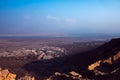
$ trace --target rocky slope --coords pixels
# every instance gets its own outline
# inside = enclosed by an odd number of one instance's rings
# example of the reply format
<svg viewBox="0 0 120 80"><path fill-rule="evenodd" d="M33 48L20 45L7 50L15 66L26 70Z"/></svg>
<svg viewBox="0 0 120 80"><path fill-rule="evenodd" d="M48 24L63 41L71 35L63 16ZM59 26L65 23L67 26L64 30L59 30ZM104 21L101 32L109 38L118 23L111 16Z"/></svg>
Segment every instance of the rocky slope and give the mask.
<svg viewBox="0 0 120 80"><path fill-rule="evenodd" d="M76 54L78 55L73 55L70 57L69 57L62 62L65 62L61 65L63 65L60 70L58 68L59 72L55 72L54 75L51 76L47 79L50 80L64 80L62 79L67 80L120 80L120 39L112 39L112 40L108 42L103 45L92 51L91 50L89 54L82 55ZM67 71L62 71L62 70L66 70Z"/></svg>
<svg viewBox="0 0 120 80"><path fill-rule="evenodd" d="M0 80L16 80L16 78L17 75L10 72L9 71L8 69L1 69L0 67ZM35 78L28 75L25 75L25 76L18 79L17 80L35 80Z"/></svg>
<svg viewBox="0 0 120 80"><path fill-rule="evenodd" d="M39 49L30 49L24 48L17 51L13 51L14 55L12 54L8 54L8 52L7 51L4 55L0 55L1 56L0 60L1 59L5 57L9 58L14 57L15 57L15 59L20 61L20 58L19 57L23 57L25 58L21 58L22 62L23 60L26 61L24 64L25 65L19 65L26 71L23 71L33 75L35 77L33 77L30 75L26 75L20 78L20 77L16 79L22 80L120 80L120 40L119 38L117 39L113 39L110 41L97 48L87 52L69 55L65 54L66 53L66 49L57 47L48 47L46 46ZM36 58L32 60L34 61L29 61L27 62L27 59L32 59L31 56L33 56ZM16 77L20 75L18 74L14 75L14 79L11 80L14 80L15 78ZM17 54L19 53L24 53L22 54ZM16 66L18 65L10 64ZM7 61L4 62L7 63ZM12 73L10 74L14 74ZM8 63L9 65L9 62ZM9 71L8 72L10 73Z"/></svg>
<svg viewBox="0 0 120 80"><path fill-rule="evenodd" d="M113 79L118 80L120 79L120 40L119 38L117 39L113 39L109 42L103 45L98 48L97 48L95 52L98 51L99 51L98 54L97 53L94 57L94 61L95 60L97 61L93 63L88 66L88 70L92 71L96 74L95 75L100 77L101 78L105 77L106 79L106 80L110 79L108 80L115 80Z"/></svg>

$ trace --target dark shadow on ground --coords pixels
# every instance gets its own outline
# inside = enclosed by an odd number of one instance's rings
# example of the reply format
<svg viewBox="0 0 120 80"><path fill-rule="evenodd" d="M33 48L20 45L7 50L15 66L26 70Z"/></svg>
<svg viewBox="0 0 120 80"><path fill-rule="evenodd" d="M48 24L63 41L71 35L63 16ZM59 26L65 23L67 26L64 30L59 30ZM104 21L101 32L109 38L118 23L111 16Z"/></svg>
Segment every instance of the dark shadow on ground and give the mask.
<svg viewBox="0 0 120 80"><path fill-rule="evenodd" d="M52 75L56 72L66 73L67 74L72 71L75 71L81 74L85 77L92 77L95 75L87 69L89 64L93 63L94 61L93 57L94 58L91 54L87 54L92 51L88 51L90 52L79 53L74 55L68 56L57 58L52 59L48 60L44 60L36 61L31 62L24 65L24 69L30 72L34 72L36 74L34 75L41 76L48 76Z"/></svg>

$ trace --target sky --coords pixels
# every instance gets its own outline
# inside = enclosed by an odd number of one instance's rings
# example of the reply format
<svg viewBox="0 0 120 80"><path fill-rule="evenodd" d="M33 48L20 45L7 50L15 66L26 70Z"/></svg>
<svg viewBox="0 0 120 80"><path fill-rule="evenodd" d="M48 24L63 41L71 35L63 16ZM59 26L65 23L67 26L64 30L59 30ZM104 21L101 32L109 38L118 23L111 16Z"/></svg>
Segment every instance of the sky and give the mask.
<svg viewBox="0 0 120 80"><path fill-rule="evenodd" d="M34 35L45 34L60 34L64 35L71 34L94 34L98 33L103 34L120 34L120 0L0 0L0 34L30 34Z"/></svg>

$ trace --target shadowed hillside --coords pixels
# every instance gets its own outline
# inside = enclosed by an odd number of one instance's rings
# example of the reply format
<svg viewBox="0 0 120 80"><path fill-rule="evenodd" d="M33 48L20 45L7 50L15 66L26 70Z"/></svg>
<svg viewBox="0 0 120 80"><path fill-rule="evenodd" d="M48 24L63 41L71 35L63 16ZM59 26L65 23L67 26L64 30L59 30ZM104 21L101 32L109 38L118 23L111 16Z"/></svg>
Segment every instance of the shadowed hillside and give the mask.
<svg viewBox="0 0 120 80"><path fill-rule="evenodd" d="M40 77L38 76L42 76L51 77L48 79L56 80L60 80L64 79L69 80L74 80L74 77L76 77L77 80L84 79L95 79L102 80L100 79L109 80L119 80L120 72L119 74L120 68L120 60L119 62L120 56L120 39L112 39L112 40L97 48L93 50L83 53L76 54L74 55L68 56L57 58L51 59L49 60L35 61L28 63L23 67L30 72L34 72L37 76L38 79ZM82 76L82 77L74 76L76 75L71 75L71 72L77 73ZM57 73L58 71L58 75ZM111 77L112 76L114 77Z"/></svg>
<svg viewBox="0 0 120 80"><path fill-rule="evenodd" d="M119 38L117 39L113 39L104 44L102 44L104 43L99 41L87 42L76 42L68 44L66 44L58 43L61 45L55 44L54 43L54 41L49 43L52 43L57 46L49 45L48 47L49 39L47 44L43 43L43 42L47 42L43 40L42 45L43 44L45 44L45 46L39 45L38 44L36 48L35 46L39 43L40 44L41 42L39 41L34 44L34 41L29 42L35 45L33 47L31 44L26 44L31 46L28 47L25 45L19 45L17 49L16 46L13 45L13 46L9 48L8 45L14 43L6 40L2 45L6 44L7 45L1 48L1 50L3 50L0 54L0 62L1 72L7 71L8 72L4 75L5 74L1 74L3 77L1 78L9 78L9 76L6 77L6 74L11 73L17 75L15 76L10 74L11 77L15 79L24 80L28 79L32 80L120 80L120 44L120 40ZM15 44L17 45L18 43L16 42ZM20 43L18 44L22 43L18 41Z"/></svg>

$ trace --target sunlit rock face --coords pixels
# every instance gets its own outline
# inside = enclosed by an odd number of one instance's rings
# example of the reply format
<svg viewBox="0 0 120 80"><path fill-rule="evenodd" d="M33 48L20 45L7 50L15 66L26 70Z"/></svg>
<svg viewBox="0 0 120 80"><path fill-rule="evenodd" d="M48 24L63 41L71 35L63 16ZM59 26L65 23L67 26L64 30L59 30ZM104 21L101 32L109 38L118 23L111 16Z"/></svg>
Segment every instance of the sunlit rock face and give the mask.
<svg viewBox="0 0 120 80"><path fill-rule="evenodd" d="M116 63L117 60L120 59L120 52L117 53L117 54L110 57L104 60L100 60L88 66L89 71L90 70L94 70L95 68L100 66L100 63L106 63L111 64Z"/></svg>
<svg viewBox="0 0 120 80"><path fill-rule="evenodd" d="M88 66L88 70L93 70L97 67L101 65L100 64L101 60L98 61Z"/></svg>
<svg viewBox="0 0 120 80"><path fill-rule="evenodd" d="M18 79L16 79L17 75L10 72L9 71L8 69L1 69L0 67L0 80L35 80L35 78L34 77L29 75L25 75L25 76Z"/></svg>
<svg viewBox="0 0 120 80"><path fill-rule="evenodd" d="M120 59L120 51L115 55L113 57L113 62L118 61L116 60Z"/></svg>
<svg viewBox="0 0 120 80"><path fill-rule="evenodd" d="M103 63L107 63L111 64L116 63L117 60L120 59L120 51L118 52L117 53L117 54L110 57L104 60L103 59Z"/></svg>
<svg viewBox="0 0 120 80"><path fill-rule="evenodd" d="M88 70L93 71L94 71L96 75L107 75L111 74L111 75L119 71L120 69L119 65L120 63L119 59L120 61L120 43L119 45L120 39L114 39L109 42L105 44L99 48L97 49L101 50L101 54L98 54L97 57L95 55L96 60L97 58L99 59L95 62L89 65L88 66Z"/></svg>
<svg viewBox="0 0 120 80"><path fill-rule="evenodd" d="M16 80L16 74L10 73L8 69L4 69L3 71L0 67L0 80Z"/></svg>
<svg viewBox="0 0 120 80"><path fill-rule="evenodd" d="M52 75L48 78L44 80L91 80L87 78L85 78L80 74L74 71L71 71L69 74L57 72L55 72L54 75Z"/></svg>

